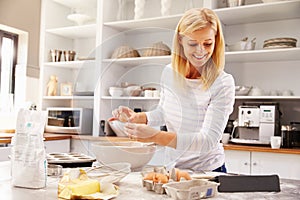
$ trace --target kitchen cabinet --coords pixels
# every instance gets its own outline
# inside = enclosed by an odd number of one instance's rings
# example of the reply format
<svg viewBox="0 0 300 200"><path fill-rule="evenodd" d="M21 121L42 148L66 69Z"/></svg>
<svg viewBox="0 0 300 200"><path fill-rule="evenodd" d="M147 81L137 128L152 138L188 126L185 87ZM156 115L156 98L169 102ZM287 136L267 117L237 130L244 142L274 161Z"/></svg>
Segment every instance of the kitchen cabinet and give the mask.
<svg viewBox="0 0 300 200"><path fill-rule="evenodd" d="M65 139L63 140L54 140L46 141L44 142L45 146L46 153L50 153L57 152L67 153L70 152L70 139Z"/></svg>
<svg viewBox="0 0 300 200"><path fill-rule="evenodd" d="M251 159L251 153L246 151L238 151L226 150L225 153L225 161L226 167L228 172L232 173L245 174L251 174L251 162L250 157Z"/></svg>
<svg viewBox="0 0 300 200"><path fill-rule="evenodd" d="M11 146L7 146L3 147L0 147L0 161L7 161L9 160L9 156L11 153Z"/></svg>
<svg viewBox="0 0 300 200"><path fill-rule="evenodd" d="M97 0L79 0L75 1L65 0L42 0L41 9L41 22L40 45L40 96L39 109L44 110L49 107L67 107L90 108L94 108L94 91L97 80L99 76L99 68L96 60L97 42ZM62 52L60 62L52 62L50 50L71 51L75 51L76 53L74 61L67 61ZM51 75L57 76L57 94L54 96L47 96L47 85ZM92 19L84 23L80 22L76 23L72 20L68 20L71 14L76 17L76 14L83 14L87 15ZM62 93L62 84L66 85L69 90L67 94Z"/></svg>
<svg viewBox="0 0 300 200"><path fill-rule="evenodd" d="M233 173L252 175L263 175L278 174L280 178L300 179L300 174L299 170L300 164L300 155L296 154L271 153L267 152L259 152L243 151L229 150L225 150L225 161L227 168L228 172Z"/></svg>

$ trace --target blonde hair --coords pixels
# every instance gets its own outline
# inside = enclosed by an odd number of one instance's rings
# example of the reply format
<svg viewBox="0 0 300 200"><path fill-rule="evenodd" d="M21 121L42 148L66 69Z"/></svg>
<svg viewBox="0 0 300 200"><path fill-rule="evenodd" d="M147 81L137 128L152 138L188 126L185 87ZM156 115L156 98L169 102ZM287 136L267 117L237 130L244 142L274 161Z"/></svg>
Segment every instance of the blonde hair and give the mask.
<svg viewBox="0 0 300 200"><path fill-rule="evenodd" d="M208 89L212 84L220 73L224 68L225 62L225 56L224 54L225 50L225 46L223 34L221 25L220 21L218 17L212 10L205 8L194 8L185 12L178 24L176 29L175 34L173 42L172 65L176 72L185 77L189 74L190 70L190 65L189 61L185 59L182 45L179 43L179 39L180 35L184 35L189 34L195 31L200 30L207 27L211 27L216 33L215 38L215 44L214 51L211 57L207 63L203 67L200 78L203 84L203 89Z"/></svg>

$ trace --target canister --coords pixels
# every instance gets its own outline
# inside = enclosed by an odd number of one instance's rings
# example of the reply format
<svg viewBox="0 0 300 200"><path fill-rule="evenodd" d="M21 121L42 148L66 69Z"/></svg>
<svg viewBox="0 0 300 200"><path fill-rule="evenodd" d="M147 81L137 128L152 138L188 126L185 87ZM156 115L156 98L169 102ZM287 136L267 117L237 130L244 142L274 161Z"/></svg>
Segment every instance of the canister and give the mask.
<svg viewBox="0 0 300 200"><path fill-rule="evenodd" d="M291 142L292 126L290 125L282 125L281 128L282 143L282 147L285 148L289 148L293 147L291 146Z"/></svg>

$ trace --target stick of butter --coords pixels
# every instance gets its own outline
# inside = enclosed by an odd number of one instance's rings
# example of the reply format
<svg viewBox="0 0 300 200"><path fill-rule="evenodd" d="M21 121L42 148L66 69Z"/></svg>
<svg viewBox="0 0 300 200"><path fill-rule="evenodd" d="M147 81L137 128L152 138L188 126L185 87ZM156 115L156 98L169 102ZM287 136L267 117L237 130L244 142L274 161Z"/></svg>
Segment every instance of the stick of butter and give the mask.
<svg viewBox="0 0 300 200"><path fill-rule="evenodd" d="M61 198L67 199L71 199L72 195L80 196L83 195L87 195L95 193L100 192L100 185L99 181L92 179L88 178L85 172L83 170L79 172L81 173L79 177L75 179L70 179L68 174L65 174L63 178L61 180L58 185L58 197Z"/></svg>

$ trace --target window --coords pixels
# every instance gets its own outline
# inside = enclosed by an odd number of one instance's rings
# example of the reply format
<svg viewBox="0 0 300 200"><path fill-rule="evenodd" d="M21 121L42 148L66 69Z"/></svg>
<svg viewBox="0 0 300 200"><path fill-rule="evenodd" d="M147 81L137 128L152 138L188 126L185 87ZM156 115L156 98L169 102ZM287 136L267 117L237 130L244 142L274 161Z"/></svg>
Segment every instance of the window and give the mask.
<svg viewBox="0 0 300 200"><path fill-rule="evenodd" d="M1 88L0 92L9 94L10 93L14 94L15 74L15 68L17 61L17 51L18 35L7 32L0 30L0 51L1 49L0 56L0 70L1 68L0 74L1 72L0 80L0 84Z"/></svg>
<svg viewBox="0 0 300 200"><path fill-rule="evenodd" d="M14 105L11 105L13 101L13 95L15 91L15 72L17 60L17 53L18 35L1 30L0 31L0 90L1 100L0 111L6 110L5 108L9 109Z"/></svg>

